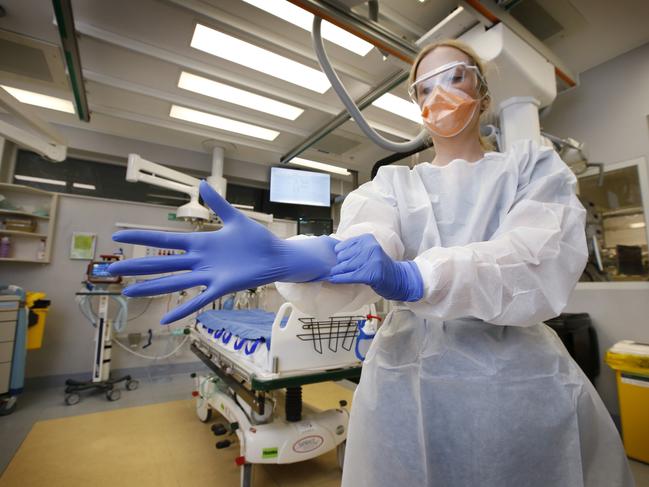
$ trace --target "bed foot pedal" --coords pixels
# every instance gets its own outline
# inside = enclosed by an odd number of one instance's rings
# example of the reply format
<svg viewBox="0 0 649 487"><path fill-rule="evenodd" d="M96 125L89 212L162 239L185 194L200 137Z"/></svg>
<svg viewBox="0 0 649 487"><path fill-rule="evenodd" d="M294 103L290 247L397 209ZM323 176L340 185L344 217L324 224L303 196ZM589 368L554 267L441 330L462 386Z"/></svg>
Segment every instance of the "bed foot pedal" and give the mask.
<svg viewBox="0 0 649 487"><path fill-rule="evenodd" d="M219 449L223 449L228 447L232 445L232 442L229 440L224 440L216 443L216 448Z"/></svg>

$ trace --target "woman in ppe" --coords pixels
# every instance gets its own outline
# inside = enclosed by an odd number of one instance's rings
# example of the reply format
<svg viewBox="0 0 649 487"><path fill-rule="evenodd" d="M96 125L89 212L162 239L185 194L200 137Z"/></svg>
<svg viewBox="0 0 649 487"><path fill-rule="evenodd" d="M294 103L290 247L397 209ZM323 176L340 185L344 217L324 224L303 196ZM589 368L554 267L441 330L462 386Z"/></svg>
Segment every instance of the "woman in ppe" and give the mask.
<svg viewBox="0 0 649 487"><path fill-rule="evenodd" d="M342 207L340 224L334 236L281 240L237 211L205 184L201 185L202 197L225 222L222 231L191 234L127 231L115 234L116 241L185 249L183 256L129 260L112 265L116 274L145 274L184 270L191 272L136 284L124 292L131 296L158 294L200 285L206 288L198 297L173 311L162 320L171 322L232 291L274 281L285 298L304 311L319 316L357 308L382 297L396 302L370 346L352 406L343 474L343 487L381 486L498 487L625 487L633 484L619 436L595 390L552 331L540 322L560 314L586 263L585 212L575 195L576 178L553 150L523 140L506 153L486 152L479 136L479 119L489 100L481 62L469 47L453 40L426 47L413 63L409 92L418 106L435 145L436 159L413 167L382 167L375 178L348 195Z"/></svg>

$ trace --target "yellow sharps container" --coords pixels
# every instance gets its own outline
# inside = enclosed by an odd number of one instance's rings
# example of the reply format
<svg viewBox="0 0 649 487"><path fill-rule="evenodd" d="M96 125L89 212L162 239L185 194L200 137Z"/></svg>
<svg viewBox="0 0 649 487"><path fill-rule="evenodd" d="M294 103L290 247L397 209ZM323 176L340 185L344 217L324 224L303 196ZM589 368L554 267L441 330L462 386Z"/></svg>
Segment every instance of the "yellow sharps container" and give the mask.
<svg viewBox="0 0 649 487"><path fill-rule="evenodd" d="M29 315L27 337L27 349L30 350L41 348L43 338L46 319L49 311L50 301L46 299L46 294L41 292L28 292L26 296L26 304L29 310Z"/></svg>
<svg viewBox="0 0 649 487"><path fill-rule="evenodd" d="M606 359L607 364L616 371L618 394L624 446L627 454L631 458L644 462L649 463L649 344L645 344L626 340L617 343L607 352Z"/></svg>

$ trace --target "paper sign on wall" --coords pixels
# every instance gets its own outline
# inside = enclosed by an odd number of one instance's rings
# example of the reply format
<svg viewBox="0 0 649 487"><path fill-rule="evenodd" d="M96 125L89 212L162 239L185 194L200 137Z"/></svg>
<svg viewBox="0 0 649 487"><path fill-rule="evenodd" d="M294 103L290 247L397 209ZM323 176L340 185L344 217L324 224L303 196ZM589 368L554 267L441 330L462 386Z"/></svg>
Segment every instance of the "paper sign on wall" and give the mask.
<svg viewBox="0 0 649 487"><path fill-rule="evenodd" d="M73 232L71 242L70 259L83 260L92 260L94 259L97 235L93 233L77 232Z"/></svg>

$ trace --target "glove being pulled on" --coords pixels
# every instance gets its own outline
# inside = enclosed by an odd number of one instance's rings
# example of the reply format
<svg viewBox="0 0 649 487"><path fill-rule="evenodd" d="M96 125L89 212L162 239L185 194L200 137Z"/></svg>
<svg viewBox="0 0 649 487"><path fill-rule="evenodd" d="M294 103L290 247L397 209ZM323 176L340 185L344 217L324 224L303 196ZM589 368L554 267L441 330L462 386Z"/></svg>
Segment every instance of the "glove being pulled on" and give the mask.
<svg viewBox="0 0 649 487"><path fill-rule="evenodd" d="M123 292L127 297L138 297L170 293L197 286L206 287L201 294L166 314L160 321L165 324L181 319L226 294L278 281L291 282L308 282L326 278L336 261L334 246L338 241L330 237L320 237L297 240L284 240L276 236L265 227L249 218L232 206L203 180L199 189L204 202L223 220L223 228L217 231L184 233L138 230L128 230L116 232L112 239L118 242L184 250L185 254L131 259L111 264L109 272L115 275L142 275L189 271L146 281L127 287Z"/></svg>
<svg viewBox="0 0 649 487"><path fill-rule="evenodd" d="M338 243L335 247L337 263L332 269L327 281L338 284L353 283L361 283L371 286L375 292L386 299L400 301L417 301L423 297L423 280L420 272L414 261L395 261L385 253L373 235L369 234L364 234Z"/></svg>

